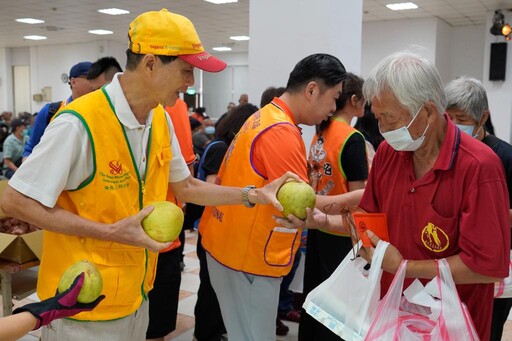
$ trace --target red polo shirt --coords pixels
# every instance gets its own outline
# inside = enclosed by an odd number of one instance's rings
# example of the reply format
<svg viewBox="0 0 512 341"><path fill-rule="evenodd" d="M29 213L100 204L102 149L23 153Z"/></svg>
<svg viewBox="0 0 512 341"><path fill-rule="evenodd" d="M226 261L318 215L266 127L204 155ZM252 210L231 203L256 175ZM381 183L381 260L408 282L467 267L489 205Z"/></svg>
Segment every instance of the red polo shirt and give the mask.
<svg viewBox="0 0 512 341"><path fill-rule="evenodd" d="M509 202L507 188L503 168L499 159L493 151L484 144L466 134L461 133L446 115L447 131L438 157L433 168L420 179L416 179L413 167L412 152L397 152L386 143L381 144L375 158L360 206L368 212L386 212L387 216L390 241L401 253L405 259L417 260L445 258L452 255L459 254L463 262L474 271L488 276L499 277L508 277L510 233ZM493 301L493 284L457 285L459 295L468 308L478 332L482 340L489 340ZM386 293L393 278L391 274L385 272L382 278L382 292ZM404 288L409 285L412 279L407 279Z"/></svg>

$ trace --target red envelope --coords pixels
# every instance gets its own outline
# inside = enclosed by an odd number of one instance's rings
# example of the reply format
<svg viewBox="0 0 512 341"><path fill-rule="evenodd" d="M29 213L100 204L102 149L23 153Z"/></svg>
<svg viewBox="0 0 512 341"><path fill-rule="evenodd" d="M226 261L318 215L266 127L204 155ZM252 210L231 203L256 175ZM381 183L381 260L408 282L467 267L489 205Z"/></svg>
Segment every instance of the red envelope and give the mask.
<svg viewBox="0 0 512 341"><path fill-rule="evenodd" d="M357 212L352 214L360 238L364 247L371 247L373 246L365 232L368 229L374 233L381 239L385 241L389 241L386 214L384 213L363 213Z"/></svg>

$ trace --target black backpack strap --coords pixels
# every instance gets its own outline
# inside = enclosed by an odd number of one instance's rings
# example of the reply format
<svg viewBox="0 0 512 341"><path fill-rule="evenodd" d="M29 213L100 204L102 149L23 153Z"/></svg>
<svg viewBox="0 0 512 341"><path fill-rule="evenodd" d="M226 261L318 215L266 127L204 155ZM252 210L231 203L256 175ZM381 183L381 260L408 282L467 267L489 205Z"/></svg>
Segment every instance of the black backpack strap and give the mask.
<svg viewBox="0 0 512 341"><path fill-rule="evenodd" d="M52 118L57 112L60 108L62 103L61 101L57 102L54 102L49 104L48 116L47 120L47 124L49 124Z"/></svg>

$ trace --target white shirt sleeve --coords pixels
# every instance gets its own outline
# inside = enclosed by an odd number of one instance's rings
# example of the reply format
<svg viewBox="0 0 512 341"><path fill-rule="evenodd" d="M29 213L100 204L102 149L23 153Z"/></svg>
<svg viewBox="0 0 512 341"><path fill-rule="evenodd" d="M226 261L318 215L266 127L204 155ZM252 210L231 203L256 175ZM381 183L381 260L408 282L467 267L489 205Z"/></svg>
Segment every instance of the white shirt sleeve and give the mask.
<svg viewBox="0 0 512 341"><path fill-rule="evenodd" d="M18 191L48 207L54 207L57 200L62 191L75 189L92 174L93 168L91 147L88 135L83 124L75 115L63 114L55 118L46 129L39 144L34 148L33 152L15 173L8 184Z"/></svg>

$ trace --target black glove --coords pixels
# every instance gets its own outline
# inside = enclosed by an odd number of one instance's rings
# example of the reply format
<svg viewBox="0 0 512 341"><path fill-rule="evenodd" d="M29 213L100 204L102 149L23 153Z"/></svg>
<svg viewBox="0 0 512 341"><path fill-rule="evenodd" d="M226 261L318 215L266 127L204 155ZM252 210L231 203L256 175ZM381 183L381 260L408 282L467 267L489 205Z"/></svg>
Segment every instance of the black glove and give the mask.
<svg viewBox="0 0 512 341"><path fill-rule="evenodd" d="M99 296L95 301L86 304L77 302L77 298L79 294L83 284L85 273L82 273L76 277L73 283L69 289L53 297L40 302L33 303L25 305L14 310L13 314L27 311L37 318L38 322L34 330L48 324L56 319L72 316L84 311L89 311L95 308L105 297L104 295Z"/></svg>

